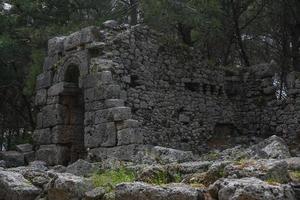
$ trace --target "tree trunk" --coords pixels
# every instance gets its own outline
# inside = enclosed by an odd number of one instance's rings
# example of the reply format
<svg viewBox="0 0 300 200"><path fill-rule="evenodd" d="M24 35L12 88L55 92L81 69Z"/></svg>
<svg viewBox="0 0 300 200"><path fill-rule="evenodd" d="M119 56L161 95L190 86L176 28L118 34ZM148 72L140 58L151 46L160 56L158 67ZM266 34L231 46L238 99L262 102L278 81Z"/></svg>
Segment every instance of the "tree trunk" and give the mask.
<svg viewBox="0 0 300 200"><path fill-rule="evenodd" d="M191 35L192 31L192 27L189 26L181 23L178 23L178 33L184 43L190 46L192 46L192 37Z"/></svg>
<svg viewBox="0 0 300 200"><path fill-rule="evenodd" d="M245 46L243 42L240 27L239 22L239 18L237 8L235 8L235 4L233 2L232 4L232 8L233 16L232 14L234 25L235 33L238 45L240 49L239 53L240 53L241 58L244 62L245 66L249 67L250 65L249 59L245 49Z"/></svg>
<svg viewBox="0 0 300 200"><path fill-rule="evenodd" d="M130 25L136 25L138 21L138 0L130 0Z"/></svg>
<svg viewBox="0 0 300 200"><path fill-rule="evenodd" d="M297 24L292 27L291 35L292 51L292 53L291 51L293 69L296 71L300 72L300 56L299 52L300 44L300 24Z"/></svg>

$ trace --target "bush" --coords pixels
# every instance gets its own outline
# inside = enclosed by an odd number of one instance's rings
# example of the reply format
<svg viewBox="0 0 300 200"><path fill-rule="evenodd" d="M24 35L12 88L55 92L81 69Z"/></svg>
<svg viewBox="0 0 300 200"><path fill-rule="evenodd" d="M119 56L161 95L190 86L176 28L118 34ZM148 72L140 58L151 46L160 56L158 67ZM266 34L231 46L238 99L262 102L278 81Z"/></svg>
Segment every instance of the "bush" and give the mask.
<svg viewBox="0 0 300 200"><path fill-rule="evenodd" d="M135 173L132 171L125 168L120 168L118 169L112 170L100 171L96 173L95 172L92 176L93 183L95 187L101 187L105 188L106 192L110 192L114 190L116 185L117 185L124 182L133 182L135 179Z"/></svg>

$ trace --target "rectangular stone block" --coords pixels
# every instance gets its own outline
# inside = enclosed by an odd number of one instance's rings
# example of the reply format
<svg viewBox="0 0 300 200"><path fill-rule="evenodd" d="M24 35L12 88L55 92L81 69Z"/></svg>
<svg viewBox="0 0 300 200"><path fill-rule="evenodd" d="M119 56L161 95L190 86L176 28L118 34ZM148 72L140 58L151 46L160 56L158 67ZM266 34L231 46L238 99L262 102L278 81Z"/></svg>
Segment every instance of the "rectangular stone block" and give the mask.
<svg viewBox="0 0 300 200"><path fill-rule="evenodd" d="M119 107L123 107L124 105L124 100L120 99L107 99L106 101L105 99L105 104L106 108Z"/></svg>
<svg viewBox="0 0 300 200"><path fill-rule="evenodd" d="M52 128L52 142L56 144L67 144L71 143L76 140L76 137L84 134L83 132L83 128L82 126L70 125L59 125Z"/></svg>
<svg viewBox="0 0 300 200"><path fill-rule="evenodd" d="M95 89L93 88L88 88L90 89L85 89L84 92L84 101L87 102L93 102L95 99Z"/></svg>
<svg viewBox="0 0 300 200"><path fill-rule="evenodd" d="M128 120L115 122L117 130L120 130L130 128L137 128L141 125L140 124L137 120L130 119Z"/></svg>
<svg viewBox="0 0 300 200"><path fill-rule="evenodd" d="M123 121L131 118L132 117L131 110L129 107L116 107L108 109L109 114L108 119L114 121Z"/></svg>
<svg viewBox="0 0 300 200"><path fill-rule="evenodd" d="M42 129L43 127L43 113L42 112L38 112L37 114L37 118L36 127L38 129Z"/></svg>
<svg viewBox="0 0 300 200"><path fill-rule="evenodd" d="M33 145L26 143L28 144L24 144L16 145L16 150L21 153L28 152L32 151L33 149Z"/></svg>
<svg viewBox="0 0 300 200"><path fill-rule="evenodd" d="M43 125L44 128L52 127L58 125L66 124L67 119L68 120L65 115L67 114L64 106L63 106L59 104L55 104L51 105L48 105L46 106L42 109Z"/></svg>
<svg viewBox="0 0 300 200"><path fill-rule="evenodd" d="M35 159L35 152L33 151L29 151L31 152L27 152L23 153L26 165L27 164L29 164L29 163L34 161Z"/></svg>
<svg viewBox="0 0 300 200"><path fill-rule="evenodd" d="M84 123L84 125L91 125L95 124L95 112L85 112Z"/></svg>
<svg viewBox="0 0 300 200"><path fill-rule="evenodd" d="M119 85L116 85L112 84L110 85L100 85L95 88L95 94L94 98L95 100L112 99L118 99L120 98L120 94L121 90Z"/></svg>
<svg viewBox="0 0 300 200"><path fill-rule="evenodd" d="M100 110L95 112L95 117L94 115L95 119L95 124L99 124L107 122L109 122L109 116L108 118L109 114L108 109L103 109L105 110Z"/></svg>
<svg viewBox="0 0 300 200"><path fill-rule="evenodd" d="M83 77L82 83L84 88L92 88L98 85L103 84L111 84L112 82L112 75L110 71L105 71L97 74L93 74L87 75L84 79Z"/></svg>
<svg viewBox="0 0 300 200"><path fill-rule="evenodd" d="M63 45L65 38L66 37L55 37L49 40L48 41L48 55L53 55L63 52Z"/></svg>
<svg viewBox="0 0 300 200"><path fill-rule="evenodd" d="M76 48L78 46L80 46L81 42L81 32L79 31L77 31L66 37L63 44L64 48L65 51L69 51Z"/></svg>
<svg viewBox="0 0 300 200"><path fill-rule="evenodd" d="M100 40L102 36L98 27L92 26L90 26L85 28L80 31L81 33L81 43L83 44L90 43L95 41L99 41Z"/></svg>
<svg viewBox="0 0 300 200"><path fill-rule="evenodd" d="M67 165L70 159L69 148L65 146L52 144L53 145L41 145L39 149L39 150L36 151L36 160L44 161L45 162L49 165L51 166L58 165Z"/></svg>
<svg viewBox="0 0 300 200"><path fill-rule="evenodd" d="M104 123L91 127L86 127L85 130L85 140L84 138L85 143L85 147L88 148L105 147L109 147L116 146L116 130L115 125L112 121L111 123Z"/></svg>
<svg viewBox="0 0 300 200"><path fill-rule="evenodd" d="M117 135L118 145L119 146L123 145L136 144L142 144L143 142L143 136L141 130L139 129L127 128L129 129L125 129L118 131Z"/></svg>
<svg viewBox="0 0 300 200"><path fill-rule="evenodd" d="M37 90L42 89L44 89L50 87L52 82L52 72L45 72L37 76L36 84L36 88Z"/></svg>
<svg viewBox="0 0 300 200"><path fill-rule="evenodd" d="M45 105L47 102L47 90L45 89L40 89L42 90L37 90L36 92L35 101L35 105L40 106Z"/></svg>
<svg viewBox="0 0 300 200"><path fill-rule="evenodd" d="M33 134L33 141L37 144L43 145L47 144L51 144L52 142L52 136L50 128L46 128L46 129L35 130Z"/></svg>
<svg viewBox="0 0 300 200"><path fill-rule="evenodd" d="M7 167L13 167L24 166L25 164L24 155L22 153L15 151L2 151L4 152L0 152L0 158L1 158L0 160L4 160L6 163Z"/></svg>
<svg viewBox="0 0 300 200"><path fill-rule="evenodd" d="M53 68L54 68L61 63L59 63L61 58L59 55L55 54L56 55L49 55L49 56L45 58L43 65L43 70L44 72L49 71Z"/></svg>

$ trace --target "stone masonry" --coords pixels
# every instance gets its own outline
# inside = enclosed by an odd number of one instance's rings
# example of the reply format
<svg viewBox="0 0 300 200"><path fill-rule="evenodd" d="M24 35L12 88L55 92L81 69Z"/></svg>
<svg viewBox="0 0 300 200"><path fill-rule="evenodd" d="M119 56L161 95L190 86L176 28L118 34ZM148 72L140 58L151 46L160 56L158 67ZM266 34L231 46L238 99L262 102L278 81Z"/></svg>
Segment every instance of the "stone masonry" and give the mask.
<svg viewBox="0 0 300 200"><path fill-rule="evenodd" d="M61 164L66 164L88 155L100 159L99 154L106 156L110 154L133 154L145 145L157 145L198 152L204 152L214 147L226 147L235 142L248 142L253 135L262 137L276 133L282 135L292 133L293 138L297 135L300 104L299 92L300 82L290 77L289 89L291 88L288 98L283 102L276 99L273 81L274 71L270 65L256 66L246 71L238 71L234 72L211 66L202 59L201 54L195 50L185 47L171 47L164 45L159 34L142 25L131 27L124 26L110 27L88 27L68 36L52 38L48 41L48 55L45 60L43 71L37 78L37 85L36 104L40 110L37 117L37 128L34 134L34 140L37 148L36 159L47 161L50 165Z"/></svg>

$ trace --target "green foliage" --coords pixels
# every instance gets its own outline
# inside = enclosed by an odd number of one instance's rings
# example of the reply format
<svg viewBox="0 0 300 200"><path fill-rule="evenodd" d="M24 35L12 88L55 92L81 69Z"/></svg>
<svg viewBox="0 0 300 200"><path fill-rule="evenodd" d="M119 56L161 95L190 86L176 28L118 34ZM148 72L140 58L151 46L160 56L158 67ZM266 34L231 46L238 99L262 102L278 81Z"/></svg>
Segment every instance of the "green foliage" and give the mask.
<svg viewBox="0 0 300 200"><path fill-rule="evenodd" d="M24 89L24 94L28 96L34 95L33 94L35 89L36 81L37 76L42 72L42 68L45 55L44 51L42 50L33 50L31 57L32 61L32 63L30 67L28 77L27 75L26 85Z"/></svg>
<svg viewBox="0 0 300 200"><path fill-rule="evenodd" d="M95 187L103 187L105 188L107 192L111 192L115 187L118 184L125 182L132 182L135 180L135 176L134 172L123 167L122 168L113 170L101 171L93 174L92 177L93 183Z"/></svg>
<svg viewBox="0 0 300 200"><path fill-rule="evenodd" d="M289 174L292 180L296 182L300 182L300 170L296 170L294 171L290 171Z"/></svg>

